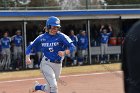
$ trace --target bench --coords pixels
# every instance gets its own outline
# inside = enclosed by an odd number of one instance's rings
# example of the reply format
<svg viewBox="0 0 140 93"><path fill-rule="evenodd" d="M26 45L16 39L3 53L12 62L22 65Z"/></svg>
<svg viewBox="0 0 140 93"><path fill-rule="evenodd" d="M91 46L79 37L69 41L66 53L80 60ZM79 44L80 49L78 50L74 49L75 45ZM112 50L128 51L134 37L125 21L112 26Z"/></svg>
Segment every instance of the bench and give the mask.
<svg viewBox="0 0 140 93"><path fill-rule="evenodd" d="M116 54L117 56L117 60L121 59L120 58L121 50L121 46L108 46L107 50L107 54L108 60L110 59L110 55ZM101 50L100 46L96 47L91 47L91 55L93 55L97 56L97 60L99 61L99 57L101 54Z"/></svg>

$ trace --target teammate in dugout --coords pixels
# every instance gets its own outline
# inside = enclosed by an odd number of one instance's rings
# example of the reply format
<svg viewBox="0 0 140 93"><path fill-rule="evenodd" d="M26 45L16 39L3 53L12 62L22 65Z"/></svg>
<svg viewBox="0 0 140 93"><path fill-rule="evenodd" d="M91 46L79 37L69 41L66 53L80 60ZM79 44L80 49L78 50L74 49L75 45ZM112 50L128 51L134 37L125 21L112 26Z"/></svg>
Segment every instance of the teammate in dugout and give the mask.
<svg viewBox="0 0 140 93"><path fill-rule="evenodd" d="M78 58L78 65L83 65L85 60L84 60L87 54L88 48L88 37L85 30L80 30L80 34L77 35L78 40L77 44Z"/></svg>
<svg viewBox="0 0 140 93"><path fill-rule="evenodd" d="M4 32L3 38L0 39L0 43L2 48L2 56L4 57L4 61L3 65L5 68L5 70L7 70L11 69L10 64L11 66L11 53L10 49L11 45L10 46L11 40L10 36L9 38L8 36L8 32Z"/></svg>
<svg viewBox="0 0 140 93"><path fill-rule="evenodd" d="M12 40L13 45L15 46L13 48L14 52L13 50L14 58L14 66L16 69L17 71L19 68L22 64L21 65L22 57L22 44L23 38L22 40L21 32L22 31L18 30L16 31L16 35L15 35L11 38Z"/></svg>
<svg viewBox="0 0 140 93"><path fill-rule="evenodd" d="M40 35L34 40L32 44L27 47L26 52L26 63L29 64L31 63L30 56L30 52L32 48L37 48L35 47L41 46L41 50L42 50L44 56L40 64L40 70L42 71L44 78L48 83L46 84L38 84L40 83L36 82L32 89L32 92L37 92L35 91L40 90L49 93L58 93L57 81L58 81L61 72L62 66L62 62L65 56L75 51L75 47L70 38L66 35L59 31L60 26L60 22L59 18L55 17L56 16L50 16L46 22L46 27L45 31L46 31L44 34Z"/></svg>
<svg viewBox="0 0 140 93"><path fill-rule="evenodd" d="M99 63L106 63L107 59L106 60L107 56L107 51L109 38L110 37L112 33L112 28L110 24L109 27L109 33L107 30L104 25L102 25L100 30L101 40L101 62Z"/></svg>
<svg viewBox="0 0 140 93"><path fill-rule="evenodd" d="M72 65L76 65L77 63L76 58L77 46L78 39L76 35L74 34L74 30L70 30L70 35L69 36L71 40L72 40L74 45L75 45L75 49L76 48L74 52L69 55L69 56L72 60L72 62L73 60Z"/></svg>

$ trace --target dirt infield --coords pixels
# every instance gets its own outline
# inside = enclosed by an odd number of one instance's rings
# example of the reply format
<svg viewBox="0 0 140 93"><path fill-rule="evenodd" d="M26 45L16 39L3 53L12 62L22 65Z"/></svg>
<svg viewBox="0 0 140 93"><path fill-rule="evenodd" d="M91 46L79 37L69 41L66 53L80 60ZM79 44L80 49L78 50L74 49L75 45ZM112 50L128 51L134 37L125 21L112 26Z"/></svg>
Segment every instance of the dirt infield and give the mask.
<svg viewBox="0 0 140 93"><path fill-rule="evenodd" d="M106 72L104 73L93 73L83 74L71 75L61 76L61 77L58 84L59 89L59 93L123 93L123 89L122 74L121 72ZM8 81L0 81L0 93L29 93L29 89L33 86L33 82L37 80L38 81L41 83L45 83L44 79L41 77L39 78L34 78L24 79ZM40 91L39 91L35 93L45 93Z"/></svg>

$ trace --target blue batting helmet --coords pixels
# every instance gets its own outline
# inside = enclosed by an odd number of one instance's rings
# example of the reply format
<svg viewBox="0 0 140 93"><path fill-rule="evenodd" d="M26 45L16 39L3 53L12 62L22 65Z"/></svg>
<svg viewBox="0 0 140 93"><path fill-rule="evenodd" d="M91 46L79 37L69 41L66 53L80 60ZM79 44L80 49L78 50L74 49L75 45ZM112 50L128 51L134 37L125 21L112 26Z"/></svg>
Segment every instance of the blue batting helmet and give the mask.
<svg viewBox="0 0 140 93"><path fill-rule="evenodd" d="M60 19L54 16L49 17L46 21L46 26L49 30L51 27L52 26L56 26L61 27L60 24Z"/></svg>

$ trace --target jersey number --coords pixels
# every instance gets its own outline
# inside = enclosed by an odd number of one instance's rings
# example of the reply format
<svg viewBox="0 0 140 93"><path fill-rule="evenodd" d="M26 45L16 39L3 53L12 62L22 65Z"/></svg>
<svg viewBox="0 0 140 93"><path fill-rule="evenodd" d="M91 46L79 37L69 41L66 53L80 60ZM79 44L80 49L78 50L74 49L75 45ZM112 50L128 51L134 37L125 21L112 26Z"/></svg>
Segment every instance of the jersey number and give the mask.
<svg viewBox="0 0 140 93"><path fill-rule="evenodd" d="M54 51L53 48L49 48L49 51L52 52Z"/></svg>

